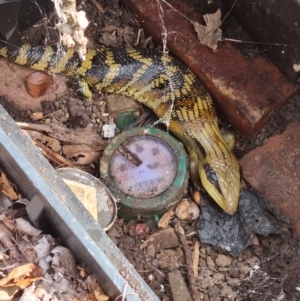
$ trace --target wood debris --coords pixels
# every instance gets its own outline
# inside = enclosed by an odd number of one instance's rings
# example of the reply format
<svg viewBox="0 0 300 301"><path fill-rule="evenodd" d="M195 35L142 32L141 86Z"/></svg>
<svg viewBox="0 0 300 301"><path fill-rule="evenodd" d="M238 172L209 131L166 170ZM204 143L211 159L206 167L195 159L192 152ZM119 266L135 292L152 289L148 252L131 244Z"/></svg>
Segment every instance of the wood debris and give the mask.
<svg viewBox="0 0 300 301"><path fill-rule="evenodd" d="M187 270L187 277L189 281L190 286L190 290L192 297L193 301L197 301L200 300L199 292L197 288L196 279L194 274L192 257L192 253L186 237L185 234L184 230L179 219L175 218L173 222L174 224L175 231L182 245L184 251L185 257L185 262Z"/></svg>
<svg viewBox="0 0 300 301"><path fill-rule="evenodd" d="M104 149L108 143L102 139L93 129L93 127L89 125L85 128L80 128L75 130L73 129L67 128L54 124L44 124L22 123L17 123L22 129L27 130L32 130L40 132L46 132L49 136L54 138L66 144L87 145L94 148L99 149Z"/></svg>
<svg viewBox="0 0 300 301"><path fill-rule="evenodd" d="M84 128L79 128L75 129L67 128L54 124L42 124L20 123L18 124L23 130L40 149L45 157L50 161L59 166L64 166L87 165L98 161L101 151L105 148L107 144L94 130L92 126L88 126Z"/></svg>

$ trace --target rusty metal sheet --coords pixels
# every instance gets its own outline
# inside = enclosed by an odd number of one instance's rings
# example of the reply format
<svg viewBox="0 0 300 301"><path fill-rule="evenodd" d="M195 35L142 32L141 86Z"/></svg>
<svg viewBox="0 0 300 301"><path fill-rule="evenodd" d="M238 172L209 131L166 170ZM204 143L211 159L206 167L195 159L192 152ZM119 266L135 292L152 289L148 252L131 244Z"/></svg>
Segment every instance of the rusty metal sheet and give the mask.
<svg viewBox="0 0 300 301"><path fill-rule="evenodd" d="M222 42L216 52L201 44L197 37L191 22L169 6L161 1L162 9L158 6L158 1L148 0L125 0L126 4L135 15L140 24L157 42L162 43L165 34L168 49L188 65L191 70L200 78L213 95L217 106L237 131L248 138L268 120L271 112L281 107L300 86L290 84L273 64L263 58L246 59L228 42ZM190 16L203 20L202 16L197 15L178 0L167 0L177 11L184 10Z"/></svg>

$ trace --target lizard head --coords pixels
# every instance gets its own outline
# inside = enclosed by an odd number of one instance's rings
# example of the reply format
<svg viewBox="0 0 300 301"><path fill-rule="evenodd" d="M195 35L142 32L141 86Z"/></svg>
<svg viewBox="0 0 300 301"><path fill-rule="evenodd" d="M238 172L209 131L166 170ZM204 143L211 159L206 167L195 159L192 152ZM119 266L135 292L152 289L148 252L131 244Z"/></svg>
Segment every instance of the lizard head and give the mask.
<svg viewBox="0 0 300 301"><path fill-rule="evenodd" d="M237 209L239 200L241 185L240 169L239 164L236 158L232 154L228 159L224 160L222 159L214 158L210 160L207 158L204 159L203 164L199 165L199 171L201 182L204 188L207 192L213 199L226 213L230 214L234 214Z"/></svg>

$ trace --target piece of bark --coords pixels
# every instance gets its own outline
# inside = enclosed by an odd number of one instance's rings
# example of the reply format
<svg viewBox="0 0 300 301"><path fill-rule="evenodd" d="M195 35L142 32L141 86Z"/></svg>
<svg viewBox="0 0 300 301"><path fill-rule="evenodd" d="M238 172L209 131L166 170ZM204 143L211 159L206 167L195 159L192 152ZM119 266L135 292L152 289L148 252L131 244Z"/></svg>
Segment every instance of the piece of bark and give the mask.
<svg viewBox="0 0 300 301"><path fill-rule="evenodd" d="M150 235L146 240L140 247L142 249L150 245L154 245L156 250L154 251L159 252L164 249L172 248L180 246L179 245L179 241L177 236L174 230L174 228L166 228L168 229L163 229L155 233Z"/></svg>
<svg viewBox="0 0 300 301"><path fill-rule="evenodd" d="M187 287L183 277L180 272L181 271L175 270L177 271L173 271L168 274L169 282L172 293L173 300L176 301L188 301L192 300L191 297L190 293Z"/></svg>
<svg viewBox="0 0 300 301"><path fill-rule="evenodd" d="M198 267L199 263L200 249L199 251L200 246L200 242L198 241L196 241L194 245L194 249L192 254L193 266L194 273L195 277L198 277Z"/></svg>

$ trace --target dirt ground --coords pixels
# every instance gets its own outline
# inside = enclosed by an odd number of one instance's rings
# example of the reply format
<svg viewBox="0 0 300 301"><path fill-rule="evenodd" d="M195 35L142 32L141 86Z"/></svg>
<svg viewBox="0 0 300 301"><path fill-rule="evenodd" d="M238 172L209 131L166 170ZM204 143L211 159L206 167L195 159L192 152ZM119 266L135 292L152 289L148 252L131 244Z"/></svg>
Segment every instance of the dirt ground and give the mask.
<svg viewBox="0 0 300 301"><path fill-rule="evenodd" d="M300 240L295 234L291 233L284 237L273 235L266 237L258 237L259 244L251 246L236 258L221 254L208 245L200 245L199 275L196 280L196 285L200 293L201 300L209 301L236 300L278 301L282 300L291 301L300 300ZM122 219L118 219L112 228L108 231L109 235L161 300L169 301L173 300L168 275L171 271L179 270L186 281L186 265L184 261L183 250L180 244L172 248L160 250L154 253L151 249L140 249L143 239L137 239L129 235L133 222L126 222ZM95 44L100 43L109 46L124 46L135 43L139 28L129 10L123 7L122 3L117 0L98 1L106 10L105 14L100 13L90 2L81 5L86 12L90 23L87 34ZM267 142L269 137L281 133L289 123L299 121L300 111L300 94L297 94L287 102L285 106L273 114L268 124L264 127L249 140L239 136L236 151L238 158L242 157L252 149ZM68 97L64 97L53 102L44 101L41 109L46 116L58 111L62 113L52 115L51 121L63 125L69 125L68 112ZM87 122L93 124L96 130L100 135L102 125L108 122L105 105L99 109L98 102L105 98L102 96L92 103L83 103ZM53 19L49 15L49 25L32 28L23 33L25 39L34 44L44 43L46 36L49 43L55 43L57 39L57 33L52 29ZM27 122L32 122L27 110L20 110L2 95L0 102L16 121ZM224 26L223 30L227 37L251 39L241 29L233 17L229 16ZM239 50L249 57L264 55L257 45L248 45L238 44ZM196 223L184 223L184 228L189 235L188 240L192 246L198 239L195 230ZM197 7L202 13L211 12L216 8L207 4L207 1L186 1ZM142 30L139 46L155 48L161 47L153 43ZM113 32L100 30L109 26L114 26ZM221 1L214 1L214 5L222 5Z"/></svg>

